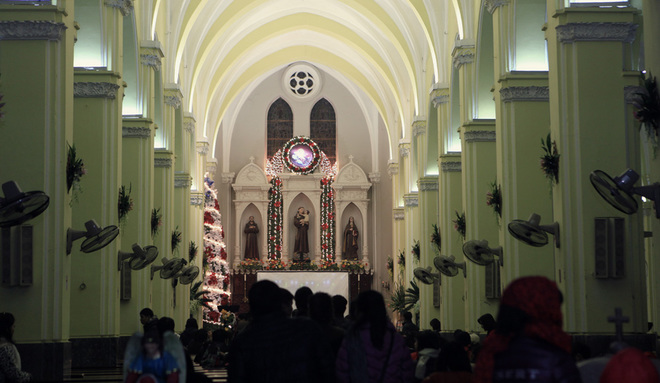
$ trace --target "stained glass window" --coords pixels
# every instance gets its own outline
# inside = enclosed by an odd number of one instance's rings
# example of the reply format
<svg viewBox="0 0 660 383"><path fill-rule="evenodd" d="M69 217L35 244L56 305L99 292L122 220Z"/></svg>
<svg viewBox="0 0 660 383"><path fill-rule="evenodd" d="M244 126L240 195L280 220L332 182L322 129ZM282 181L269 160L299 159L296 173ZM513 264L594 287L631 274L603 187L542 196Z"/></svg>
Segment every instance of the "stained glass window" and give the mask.
<svg viewBox="0 0 660 383"><path fill-rule="evenodd" d="M336 162L336 121L334 107L324 98L316 103L311 112L310 119L310 138L317 143L319 147L326 155L331 162L332 163Z"/></svg>
<svg viewBox="0 0 660 383"><path fill-rule="evenodd" d="M293 113L288 103L281 98L278 98L269 108L267 119L267 157L270 158L290 140L293 136Z"/></svg>

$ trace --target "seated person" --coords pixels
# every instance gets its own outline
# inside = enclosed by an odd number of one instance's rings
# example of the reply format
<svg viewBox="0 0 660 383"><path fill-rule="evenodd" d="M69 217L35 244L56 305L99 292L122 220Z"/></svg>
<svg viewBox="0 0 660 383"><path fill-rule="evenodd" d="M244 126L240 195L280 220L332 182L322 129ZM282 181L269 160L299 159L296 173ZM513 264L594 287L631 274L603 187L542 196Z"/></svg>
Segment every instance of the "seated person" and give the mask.
<svg viewBox="0 0 660 383"><path fill-rule="evenodd" d="M142 337L142 351L135 359L130 362L126 379L126 383L179 383L179 375L181 371L175 358L169 352L164 351L162 342L160 336L157 331L150 331Z"/></svg>

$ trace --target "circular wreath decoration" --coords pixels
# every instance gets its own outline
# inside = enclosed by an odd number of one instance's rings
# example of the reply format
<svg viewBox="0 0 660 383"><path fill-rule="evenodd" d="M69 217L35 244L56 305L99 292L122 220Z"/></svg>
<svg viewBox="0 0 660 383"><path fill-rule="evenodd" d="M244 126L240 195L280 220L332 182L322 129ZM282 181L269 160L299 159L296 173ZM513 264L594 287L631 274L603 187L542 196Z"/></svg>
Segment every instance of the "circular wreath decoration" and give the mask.
<svg viewBox="0 0 660 383"><path fill-rule="evenodd" d="M302 136L296 136L287 142L283 148L283 159L286 166L292 172L303 175L312 173L316 169L320 162L321 152L317 144L308 137Z"/></svg>

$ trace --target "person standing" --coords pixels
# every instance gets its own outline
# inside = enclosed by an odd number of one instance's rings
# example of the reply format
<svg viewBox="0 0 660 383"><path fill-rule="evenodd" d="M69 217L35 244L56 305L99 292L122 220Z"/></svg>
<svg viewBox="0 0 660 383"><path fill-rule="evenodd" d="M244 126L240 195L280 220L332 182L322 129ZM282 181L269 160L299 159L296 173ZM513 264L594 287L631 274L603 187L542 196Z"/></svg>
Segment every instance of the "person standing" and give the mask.
<svg viewBox="0 0 660 383"><path fill-rule="evenodd" d="M13 341L13 337L15 326L15 317L10 313L4 312L0 314L0 382L14 382L21 383L31 381L31 374L21 371L21 362L20 355Z"/></svg>
<svg viewBox="0 0 660 383"><path fill-rule="evenodd" d="M297 212L294 218L294 225L297 229L297 232L294 245L294 254L299 255L299 259L302 260L304 259L304 255L309 253L308 233L309 225L309 211L305 212L305 207L299 207Z"/></svg>
<svg viewBox="0 0 660 383"><path fill-rule="evenodd" d="M258 236L259 230L258 226L254 220L254 216L250 216L248 223L247 222L244 229L245 237L245 250L244 259L259 259L258 240Z"/></svg>

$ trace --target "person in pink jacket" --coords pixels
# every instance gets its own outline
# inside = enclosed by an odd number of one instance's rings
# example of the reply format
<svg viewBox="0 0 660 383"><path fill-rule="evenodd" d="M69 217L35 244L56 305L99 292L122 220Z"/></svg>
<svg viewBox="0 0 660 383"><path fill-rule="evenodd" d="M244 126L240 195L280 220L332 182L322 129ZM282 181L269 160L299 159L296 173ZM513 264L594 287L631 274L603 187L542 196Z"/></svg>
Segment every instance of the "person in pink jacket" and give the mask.
<svg viewBox="0 0 660 383"><path fill-rule="evenodd" d="M398 334L388 317L383 296L375 291L364 291L357 297L355 322L346 334L337 357L336 366L337 382L342 383L398 383L413 382L415 365L411 358L410 353L402 336Z"/></svg>

